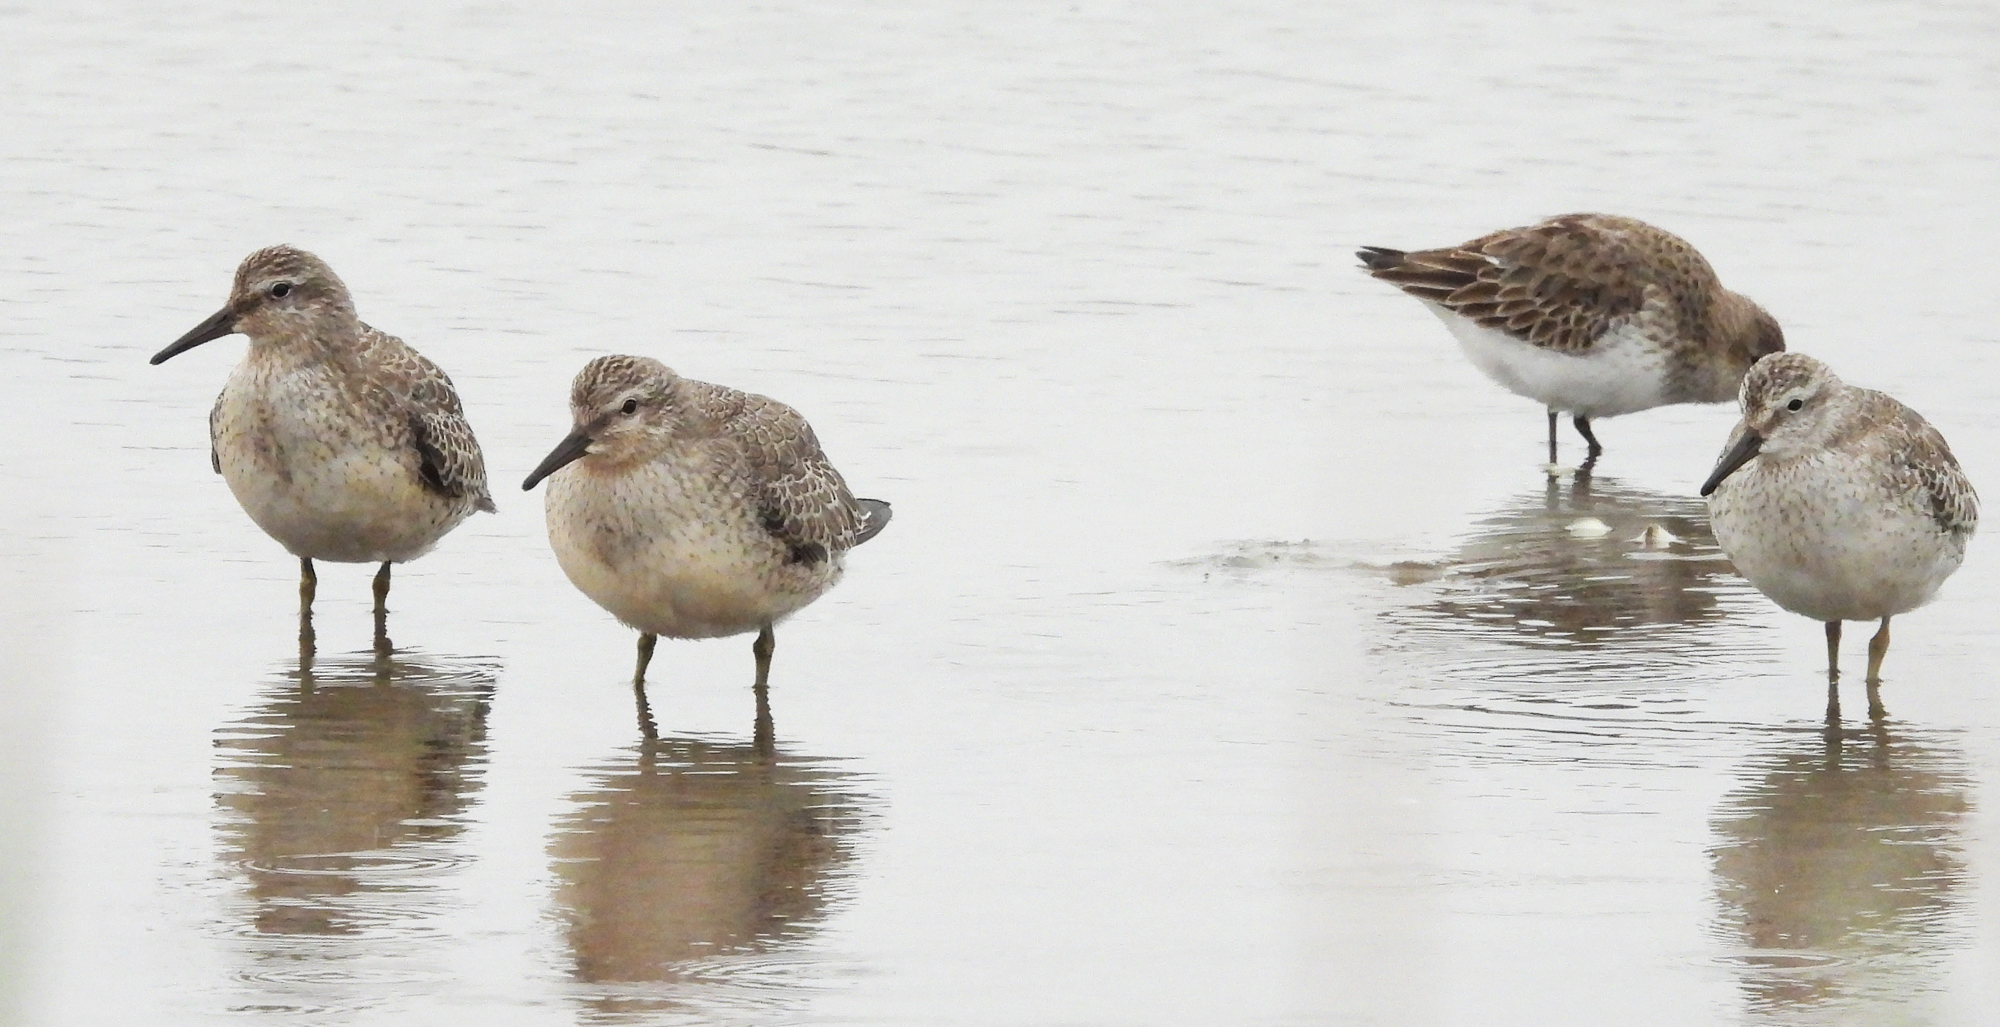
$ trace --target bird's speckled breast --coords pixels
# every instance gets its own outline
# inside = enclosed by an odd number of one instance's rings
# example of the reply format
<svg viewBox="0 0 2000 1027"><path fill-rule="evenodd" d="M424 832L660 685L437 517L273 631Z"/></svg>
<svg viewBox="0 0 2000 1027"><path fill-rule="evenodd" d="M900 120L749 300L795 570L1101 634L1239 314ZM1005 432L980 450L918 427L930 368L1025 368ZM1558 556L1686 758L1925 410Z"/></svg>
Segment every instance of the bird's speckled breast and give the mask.
<svg viewBox="0 0 2000 1027"><path fill-rule="evenodd" d="M756 520L749 475L714 463L728 458L711 450L687 447L645 464L608 469L589 456L551 475L546 484L545 508L551 545L563 570L577 588L624 623L640 630L677 638L717 637L750 631L779 620L813 601L839 580L841 555L806 563L790 561L789 551Z"/></svg>
<svg viewBox="0 0 2000 1027"><path fill-rule="evenodd" d="M1745 578L1785 609L1819 620L1873 620L1906 612L1927 602L1964 559L1966 537L1942 531L1920 496L1894 493L1836 450L1779 461L1759 455L1721 483L1709 503L1716 540Z"/></svg>
<svg viewBox="0 0 2000 1027"><path fill-rule="evenodd" d="M335 562L406 561L422 554L472 512L472 503L427 490L418 479L416 451L394 432L395 422L371 416L334 382L325 367L261 361L253 353L232 375L219 400L211 429L220 472L240 504L258 526L296 555Z"/></svg>

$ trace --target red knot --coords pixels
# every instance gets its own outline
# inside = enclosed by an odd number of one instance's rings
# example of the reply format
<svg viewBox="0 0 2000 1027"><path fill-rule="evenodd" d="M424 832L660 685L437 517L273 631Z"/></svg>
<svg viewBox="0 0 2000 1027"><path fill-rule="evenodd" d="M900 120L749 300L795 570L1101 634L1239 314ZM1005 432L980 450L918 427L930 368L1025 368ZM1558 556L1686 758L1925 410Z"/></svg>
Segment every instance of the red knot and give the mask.
<svg viewBox="0 0 2000 1027"><path fill-rule="evenodd" d="M493 511L481 453L450 380L441 369L399 339L360 322L347 287L319 257L287 245L252 252L238 267L227 305L150 359L154 365L214 339L238 332L249 338L248 351L229 378L210 413L211 462L254 523L301 560L301 630L307 633L316 580L312 560L381 563L373 585L379 626L385 612L391 564L418 558L476 510Z"/></svg>
<svg viewBox="0 0 2000 1027"><path fill-rule="evenodd" d="M1837 681L1841 621L1881 621L1869 647L1868 682L1871 712L1879 715L1880 666L1889 644L1889 619L1927 603L1962 562L1978 518L1978 497L1941 434L1914 410L1882 392L1846 385L1824 363L1799 353L1768 356L1753 367L1741 385L1742 417L1700 494L1708 497L1716 541L1747 580L1783 608L1826 623L1830 686ZM1830 692L1831 709L1837 712L1837 692Z"/></svg>
<svg viewBox="0 0 2000 1027"><path fill-rule="evenodd" d="M550 545L569 580L598 605L641 633L634 681L644 729L648 727L643 680L658 636L695 639L755 632L756 690L767 686L775 623L819 598L841 577L845 552L877 535L891 517L888 502L855 498L822 450L808 422L795 409L769 398L681 377L657 360L635 355L592 359L575 378L570 395L573 430L522 483L525 490L548 478L545 500Z"/></svg>

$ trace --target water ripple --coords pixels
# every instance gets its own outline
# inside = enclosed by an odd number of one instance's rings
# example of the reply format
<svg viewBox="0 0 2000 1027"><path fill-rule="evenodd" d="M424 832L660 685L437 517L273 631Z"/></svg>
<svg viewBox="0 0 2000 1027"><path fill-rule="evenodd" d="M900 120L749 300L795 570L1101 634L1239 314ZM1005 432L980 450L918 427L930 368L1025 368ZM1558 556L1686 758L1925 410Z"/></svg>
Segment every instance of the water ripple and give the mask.
<svg viewBox="0 0 2000 1027"><path fill-rule="evenodd" d="M1720 554L1699 500L1651 492L1601 478L1563 483L1554 480L1480 520L1447 556L1430 565L1435 572L1426 580L1411 581L1409 597L1385 613L1390 629L1381 649L1439 683L1533 686L1540 691L1580 690L1602 694L1601 702L1633 702L1656 686L1702 677L1707 671L1755 657L1755 635L1728 623L1732 612L1760 601Z"/></svg>
<svg viewBox="0 0 2000 1027"><path fill-rule="evenodd" d="M238 1008L248 1011L282 1011L305 1020L366 1006L400 989L430 987L449 976L436 961L440 919L461 901L446 885L475 858L459 844L469 806L480 787L485 763L485 724L496 673L491 662L406 653L367 653L302 663L286 669L246 714L217 730L218 862L242 887L241 898L227 903L228 918L218 926L238 963L231 976L250 994Z"/></svg>

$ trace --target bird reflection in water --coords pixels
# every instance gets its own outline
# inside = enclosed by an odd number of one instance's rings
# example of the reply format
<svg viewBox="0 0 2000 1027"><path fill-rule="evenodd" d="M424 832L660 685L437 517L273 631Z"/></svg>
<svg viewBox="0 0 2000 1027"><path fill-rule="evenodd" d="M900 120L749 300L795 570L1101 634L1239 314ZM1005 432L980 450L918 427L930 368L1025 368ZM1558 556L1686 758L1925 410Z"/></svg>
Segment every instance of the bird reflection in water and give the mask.
<svg viewBox="0 0 2000 1027"><path fill-rule="evenodd" d="M1968 874L1958 850L1971 784L1964 758L1956 748L1877 720L1869 728L1795 733L1755 763L1713 822L1719 843L1712 853L1722 932L1734 940L1732 957L1750 1010L1787 1020L1804 1010L1852 1023L1915 1022L1925 1019L1910 1006L1918 995L1942 991L1945 954L1966 941L1959 926Z"/></svg>
<svg viewBox="0 0 2000 1027"><path fill-rule="evenodd" d="M587 988L583 1001L596 1013L615 1017L718 1000L717 988L754 998L784 960L783 951L826 915L864 813L851 776L828 762L776 752L767 702L760 693L756 729L749 744L696 736L647 740L588 772L592 784L571 797L577 808L558 825L550 846L558 885L554 898L573 953L573 978Z"/></svg>
<svg viewBox="0 0 2000 1027"><path fill-rule="evenodd" d="M218 730L218 798L222 855L247 878L252 931L261 936L335 936L408 930L424 911L426 878L439 879L461 860L451 843L463 828L463 816L480 782L485 756L485 728L496 672L488 663L379 651L316 662L307 647L296 672L267 694L254 713ZM296 958L302 952L273 950L265 955Z"/></svg>
<svg viewBox="0 0 2000 1027"><path fill-rule="evenodd" d="M1479 522L1449 560L1445 594L1429 609L1456 619L1467 619L1537 636L1587 637L1588 633L1638 625L1695 623L1719 617L1712 579L1727 570L1699 500L1624 486L1610 479L1582 476L1568 484L1551 479L1545 489L1519 499Z"/></svg>
<svg viewBox="0 0 2000 1027"><path fill-rule="evenodd" d="M1584 475L1567 482L1554 479L1478 522L1452 553L1437 562L1396 564L1391 574L1399 583L1427 590L1432 598L1393 609L1387 616L1399 626L1396 645L1449 657L1482 676L1576 677L1602 682L1608 673L1636 672L1666 651L1685 658L1715 644L1709 633L1679 630L1721 620L1727 593L1747 591L1735 580L1708 527L1701 501L1627 486L1612 479ZM1523 647L1548 651L1547 658L1523 660L1517 655L1486 656Z"/></svg>

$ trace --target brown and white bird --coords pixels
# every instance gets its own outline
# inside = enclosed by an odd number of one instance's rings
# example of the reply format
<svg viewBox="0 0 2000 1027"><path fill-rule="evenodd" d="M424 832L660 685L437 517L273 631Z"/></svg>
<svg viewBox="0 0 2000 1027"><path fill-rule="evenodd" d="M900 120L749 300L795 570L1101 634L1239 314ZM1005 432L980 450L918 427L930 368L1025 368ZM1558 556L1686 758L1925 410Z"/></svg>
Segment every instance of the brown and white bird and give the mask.
<svg viewBox="0 0 2000 1027"><path fill-rule="evenodd" d="M855 498L825 455L807 421L791 407L772 399L682 377L657 360L640 356L603 356L590 361L575 378L570 394L573 430L522 483L527 490L546 479L545 504L550 544L565 574L581 592L640 634L635 682L645 724L644 677L658 637L698 639L755 631L756 689L767 687L776 623L822 596L842 575L845 552L877 535L891 518L888 502Z"/></svg>
<svg viewBox="0 0 2000 1027"><path fill-rule="evenodd" d="M1636 219L1602 214L1569 214L1526 227L1501 230L1456 246L1415 252L1368 246L1356 253L1366 271L1416 297L1445 323L1473 364L1496 383L1548 407L1549 461L1556 463L1557 415L1570 412L1593 461L1603 452L1589 421L1676 403L1720 403L1734 398L1743 376L1758 358L1785 348L1778 322L1748 298L1725 289L1702 254L1678 237Z"/></svg>
<svg viewBox="0 0 2000 1027"><path fill-rule="evenodd" d="M1917 412L1884 393L1845 384L1822 361L1787 352L1759 361L1741 387L1742 417L1700 494L1708 498L1716 540L1744 578L1783 608L1825 622L1830 678L1838 677L1838 646L1843 620L1880 620L1880 629L1871 641L1867 677L1872 711L1881 709L1875 687L1889 642L1889 619L1927 603L1961 564L1978 521L1978 496L1940 433Z"/></svg>
<svg viewBox="0 0 2000 1027"><path fill-rule="evenodd" d="M249 338L248 351L223 388L210 414L211 462L253 522L301 560L301 612L309 612L316 586L313 560L381 563L373 585L378 615L386 609L391 564L416 559L475 511L494 511L480 450L449 378L440 368L399 339L360 322L347 287L322 260L302 250L280 245L253 252L239 265L226 306L151 358L155 365L211 340L239 332Z"/></svg>

